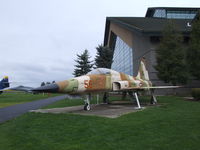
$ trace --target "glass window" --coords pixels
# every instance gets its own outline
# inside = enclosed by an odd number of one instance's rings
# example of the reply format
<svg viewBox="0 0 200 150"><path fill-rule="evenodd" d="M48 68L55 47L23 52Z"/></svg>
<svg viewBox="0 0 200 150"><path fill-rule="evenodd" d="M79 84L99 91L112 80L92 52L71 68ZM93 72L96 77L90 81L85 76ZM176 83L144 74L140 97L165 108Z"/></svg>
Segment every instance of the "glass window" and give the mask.
<svg viewBox="0 0 200 150"><path fill-rule="evenodd" d="M111 72L111 70L106 68L98 68L96 69L95 69L91 71L88 73L87 74L87 75L98 74L110 74Z"/></svg>
<svg viewBox="0 0 200 150"><path fill-rule="evenodd" d="M164 9L159 9L155 10L155 12L153 16L153 17L166 18L166 10Z"/></svg>
<svg viewBox="0 0 200 150"><path fill-rule="evenodd" d="M160 9L156 9L153 15L153 17L162 18L178 19L194 19L195 15L196 17L197 11L193 10L170 10Z"/></svg>
<svg viewBox="0 0 200 150"><path fill-rule="evenodd" d="M196 15L197 12L195 11L167 11L167 18L182 19L193 19Z"/></svg>
<svg viewBox="0 0 200 150"><path fill-rule="evenodd" d="M133 52L132 48L129 47L121 38L117 37L116 40L115 48L114 49L113 62L111 68L116 71L121 72L122 72L129 75L133 75L133 57L132 52Z"/></svg>

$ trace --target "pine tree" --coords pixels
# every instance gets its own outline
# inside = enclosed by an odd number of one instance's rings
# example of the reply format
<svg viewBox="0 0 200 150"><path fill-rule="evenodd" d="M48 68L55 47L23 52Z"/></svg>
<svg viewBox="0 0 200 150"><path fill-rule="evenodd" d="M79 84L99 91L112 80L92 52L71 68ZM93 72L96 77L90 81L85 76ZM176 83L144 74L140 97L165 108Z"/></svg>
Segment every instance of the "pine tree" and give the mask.
<svg viewBox="0 0 200 150"><path fill-rule="evenodd" d="M43 82L42 81L41 86L45 86L45 82Z"/></svg>
<svg viewBox="0 0 200 150"><path fill-rule="evenodd" d="M200 62L199 64L200 56L200 18L195 18L197 19L193 22L192 27L191 37L189 45L189 48L187 50L187 61L189 69L190 72L192 76L199 80L200 80Z"/></svg>
<svg viewBox="0 0 200 150"><path fill-rule="evenodd" d="M111 68L112 61L113 55L113 50L112 50L108 47L105 46L105 47L101 45L98 45L98 47L96 47L97 53L95 59L95 64L97 68Z"/></svg>
<svg viewBox="0 0 200 150"><path fill-rule="evenodd" d="M76 67L73 74L75 77L79 76L84 75L91 71L91 69L93 66L92 61L89 60L90 58L88 50L85 50L82 54L78 55L80 54L77 54L77 59L74 61L78 64L74 66Z"/></svg>
<svg viewBox="0 0 200 150"><path fill-rule="evenodd" d="M177 30L175 25L171 20L166 26L163 31L163 36L161 40L161 42L159 46L156 50L157 66L156 64L155 68L158 72L157 73L158 78L162 80L167 83L172 83L170 84L176 85L180 83L183 84L187 83L188 75L185 59L185 50L182 45L183 41L183 37Z"/></svg>

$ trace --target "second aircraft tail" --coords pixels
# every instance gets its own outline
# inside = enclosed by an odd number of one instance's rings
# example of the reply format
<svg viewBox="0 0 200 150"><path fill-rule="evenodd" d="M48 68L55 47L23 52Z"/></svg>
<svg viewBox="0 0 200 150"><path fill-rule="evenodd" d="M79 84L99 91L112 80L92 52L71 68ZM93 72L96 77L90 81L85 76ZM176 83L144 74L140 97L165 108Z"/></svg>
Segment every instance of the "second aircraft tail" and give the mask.
<svg viewBox="0 0 200 150"><path fill-rule="evenodd" d="M0 89L2 89L6 88L10 86L9 84L9 80L7 76L5 76L0 82Z"/></svg>

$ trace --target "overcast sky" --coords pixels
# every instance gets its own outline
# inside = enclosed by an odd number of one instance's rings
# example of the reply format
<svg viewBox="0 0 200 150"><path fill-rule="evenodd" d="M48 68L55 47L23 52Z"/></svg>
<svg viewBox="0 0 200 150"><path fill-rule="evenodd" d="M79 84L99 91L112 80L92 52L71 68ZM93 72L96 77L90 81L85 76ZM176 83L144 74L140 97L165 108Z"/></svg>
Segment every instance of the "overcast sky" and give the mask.
<svg viewBox="0 0 200 150"><path fill-rule="evenodd" d="M76 54L82 53L84 49L88 49L93 60L96 53L95 47L102 43L103 43L106 17L109 16L119 16L144 17L148 7L200 7L200 0L97 0L27 0L0 0L0 78L6 75L9 76L10 81L17 82L22 82L20 84L34 86L38 86L43 81L58 81L67 79L73 77L72 75L74 67L74 59L76 59ZM14 87L17 84L13 84Z"/></svg>

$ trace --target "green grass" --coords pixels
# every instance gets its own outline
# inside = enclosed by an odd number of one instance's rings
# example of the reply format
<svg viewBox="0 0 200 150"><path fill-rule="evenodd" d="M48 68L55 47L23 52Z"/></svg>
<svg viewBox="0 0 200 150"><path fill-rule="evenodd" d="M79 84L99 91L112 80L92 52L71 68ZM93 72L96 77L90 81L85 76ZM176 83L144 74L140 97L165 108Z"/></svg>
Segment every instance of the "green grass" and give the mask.
<svg viewBox="0 0 200 150"><path fill-rule="evenodd" d="M63 99L65 100L61 100L49 105L42 107L45 109L54 108L67 107L71 106L84 105L84 103L83 99Z"/></svg>
<svg viewBox="0 0 200 150"><path fill-rule="evenodd" d="M49 94L51 95L46 94L42 95L44 94L35 94L20 92L15 92L17 93L13 92L12 93L10 92L4 92L4 93L0 95L0 108L5 107L12 105L18 104L26 102L28 102L32 101L46 98L54 96L56 96L59 94Z"/></svg>
<svg viewBox="0 0 200 150"><path fill-rule="evenodd" d="M160 107L152 107L139 112L131 113L115 119L91 116L85 116L69 114L52 114L28 113L11 121L1 124L0 125L0 150L44 150L86 150L90 149L95 150L145 150L198 150L200 146L200 102L190 102L178 97L159 97L158 99L159 103L166 103Z"/></svg>

